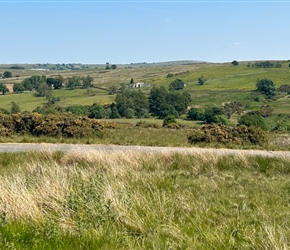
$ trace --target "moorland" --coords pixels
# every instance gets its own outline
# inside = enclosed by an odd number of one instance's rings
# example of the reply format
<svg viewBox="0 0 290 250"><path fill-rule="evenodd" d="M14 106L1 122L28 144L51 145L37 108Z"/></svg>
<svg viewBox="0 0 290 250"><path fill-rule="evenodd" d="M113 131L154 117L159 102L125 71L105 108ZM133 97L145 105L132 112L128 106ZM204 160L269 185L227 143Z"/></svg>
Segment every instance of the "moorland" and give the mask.
<svg viewBox="0 0 290 250"><path fill-rule="evenodd" d="M289 149L289 143L288 133L290 129L289 118L290 112L289 93L290 89L289 76L290 70L288 61L275 61L212 63L189 61L178 61L163 63L140 63L124 65L107 64L101 65L61 64L46 64L0 65L0 72L3 76L6 71L11 73L10 77L0 79L0 86L10 86L10 91L0 96L1 100L0 105L1 113L8 115L18 113L26 114L36 112L45 116L51 114L73 115L98 119L105 125L101 135L88 137L75 135L70 138L61 135L57 138L52 138L51 134L43 132L31 137L27 131L13 132L13 136L7 137L1 137L2 142L7 141L27 142L44 141L48 142L59 141L90 143L123 144L167 146L189 146L187 136L191 128L200 128L205 124L214 122L230 126L243 125L260 127L266 134L268 143L263 143L264 149ZM263 80L273 82L274 95L269 96L262 91L258 91L257 82ZM200 145L219 146L221 141L216 141L209 138L200 138L193 141ZM231 147L235 146L248 147L248 143L231 143L227 139L221 146ZM260 143L250 143L250 147L262 147ZM132 84L143 84L138 88L131 88ZM164 125L164 119L168 116L175 116L167 119Z"/></svg>
<svg viewBox="0 0 290 250"><path fill-rule="evenodd" d="M275 157L249 156L242 154L228 155L200 152L195 154L167 152L159 153L124 150L116 152L55 152L47 151L0 153L0 249L223 249L290 249L290 219L289 212L290 200L290 170L289 157ZM289 150L290 141L289 102L289 61L234 62L219 64L200 62L185 61L165 63L118 65L43 64L27 65L0 65L0 73L11 72L10 77L0 79L1 91L0 100L0 142L68 143L200 147L221 147L253 149ZM7 92L6 86L17 87L14 92ZM136 88L129 87L134 83L145 83Z"/></svg>

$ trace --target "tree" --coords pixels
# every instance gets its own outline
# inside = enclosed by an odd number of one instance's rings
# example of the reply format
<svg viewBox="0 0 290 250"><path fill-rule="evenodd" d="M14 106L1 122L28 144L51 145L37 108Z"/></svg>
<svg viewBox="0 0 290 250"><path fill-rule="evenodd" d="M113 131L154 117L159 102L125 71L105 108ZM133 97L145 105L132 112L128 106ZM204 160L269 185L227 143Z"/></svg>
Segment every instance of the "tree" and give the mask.
<svg viewBox="0 0 290 250"><path fill-rule="evenodd" d="M275 96L276 94L276 89L275 85L272 80L268 79L265 78L265 79L258 80L256 86L258 91L263 94L268 98L271 98Z"/></svg>
<svg viewBox="0 0 290 250"><path fill-rule="evenodd" d="M168 92L164 86L157 87L155 86L150 90L149 99L149 110L152 114L161 118L163 118L167 116L165 115L164 117L163 112L164 114L163 110L165 109L167 101L166 102L166 98L168 94Z"/></svg>
<svg viewBox="0 0 290 250"><path fill-rule="evenodd" d="M188 119L194 121L203 121L205 117L204 112L204 111L198 108L192 108L188 111L187 118Z"/></svg>
<svg viewBox="0 0 290 250"><path fill-rule="evenodd" d="M138 91L133 91L132 94L133 103L133 107L131 107L134 111L136 116L139 118L146 116L148 114L149 104L148 99L140 89L136 90Z"/></svg>
<svg viewBox="0 0 290 250"><path fill-rule="evenodd" d="M105 69L107 70L111 68L108 61L107 63L106 61L106 65Z"/></svg>
<svg viewBox="0 0 290 250"><path fill-rule="evenodd" d="M89 75L87 76L82 78L82 85L84 88L88 88L92 87L92 83L94 79L90 76Z"/></svg>
<svg viewBox="0 0 290 250"><path fill-rule="evenodd" d="M45 83L46 83L47 80L45 75L39 76L35 75L25 79L24 80L22 83L25 89L26 90L32 91L30 90L34 89L37 89L40 84Z"/></svg>
<svg viewBox="0 0 290 250"><path fill-rule="evenodd" d="M52 87L45 83L41 83L36 89L35 97L36 96L41 97L48 97L52 95Z"/></svg>
<svg viewBox="0 0 290 250"><path fill-rule="evenodd" d="M10 113L12 114L16 114L21 112L19 105L18 105L13 101L11 102L11 106Z"/></svg>
<svg viewBox="0 0 290 250"><path fill-rule="evenodd" d="M22 83L23 86L25 90L33 91L31 90L34 88L33 84L30 80L30 78L27 78L23 80Z"/></svg>
<svg viewBox="0 0 290 250"><path fill-rule="evenodd" d="M120 118L120 115L117 108L115 104L114 103L111 107L111 112L110 117L111 119L115 119Z"/></svg>
<svg viewBox="0 0 290 250"><path fill-rule="evenodd" d="M11 78L12 77L12 73L10 71L6 71L4 72L2 77L5 78Z"/></svg>
<svg viewBox="0 0 290 250"><path fill-rule="evenodd" d="M73 76L68 78L67 88L71 89L75 89L80 86L81 86L81 78L77 76Z"/></svg>
<svg viewBox="0 0 290 250"><path fill-rule="evenodd" d="M176 91L169 91L163 86L159 86L161 87L153 87L150 92L149 97L149 109L151 113L155 116L158 116L159 118L163 118L169 115L173 115L177 117L182 114L186 112L188 106L191 101L190 94L186 92L181 93Z"/></svg>
<svg viewBox="0 0 290 250"><path fill-rule="evenodd" d="M235 66L239 65L238 61L234 60L234 62L233 60L231 64L234 66Z"/></svg>
<svg viewBox="0 0 290 250"><path fill-rule="evenodd" d="M1 83L0 84L0 92L4 95L9 92L9 90L5 84Z"/></svg>
<svg viewBox="0 0 290 250"><path fill-rule="evenodd" d="M106 117L106 111L102 105L94 103L90 108L89 106L89 118L91 118L102 119Z"/></svg>
<svg viewBox="0 0 290 250"><path fill-rule="evenodd" d="M113 64L112 66L111 64L111 69L117 69L117 65Z"/></svg>
<svg viewBox="0 0 290 250"><path fill-rule="evenodd" d="M134 109L130 108L127 108L124 112L124 117L128 119L130 119L134 117L135 116L135 112Z"/></svg>
<svg viewBox="0 0 290 250"><path fill-rule="evenodd" d="M132 110L134 111L134 115L141 117L144 113L144 109L147 110L149 106L148 101L146 97L143 92L139 90L135 91L131 91L125 90L116 95L115 102L116 100L116 106L120 115L123 117L133 116L131 111ZM132 109L129 111L128 110L128 109Z"/></svg>
<svg viewBox="0 0 290 250"><path fill-rule="evenodd" d="M177 79L175 80L170 84L169 89L172 90L182 90L184 88L185 84L181 79Z"/></svg>
<svg viewBox="0 0 290 250"><path fill-rule="evenodd" d="M13 92L18 93L22 93L25 89L23 85L24 84L19 83L15 83L13 86Z"/></svg>
<svg viewBox="0 0 290 250"><path fill-rule="evenodd" d="M221 117L224 113L222 108L216 107L207 107L205 111L205 123L222 123L224 124L226 120Z"/></svg>
<svg viewBox="0 0 290 250"><path fill-rule="evenodd" d="M205 76L202 76L198 78L198 84L200 85L204 85L207 80L205 80L207 79L203 77Z"/></svg>
<svg viewBox="0 0 290 250"><path fill-rule="evenodd" d="M61 89L63 86L64 82L64 78L60 75L59 75L55 78L47 78L46 83L52 87L54 89Z"/></svg>

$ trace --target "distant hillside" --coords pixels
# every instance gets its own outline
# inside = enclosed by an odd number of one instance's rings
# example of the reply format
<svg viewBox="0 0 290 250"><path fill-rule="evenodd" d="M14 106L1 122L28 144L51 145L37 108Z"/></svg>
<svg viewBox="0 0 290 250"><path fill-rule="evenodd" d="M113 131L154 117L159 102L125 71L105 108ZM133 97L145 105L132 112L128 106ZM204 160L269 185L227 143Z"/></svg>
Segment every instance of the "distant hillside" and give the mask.
<svg viewBox="0 0 290 250"><path fill-rule="evenodd" d="M205 63L209 63L204 61L190 60L177 60L179 61L175 61L157 62L148 63L146 62L142 62L127 64L122 64L119 66L126 67L142 67L167 66L172 66L185 65L196 64Z"/></svg>

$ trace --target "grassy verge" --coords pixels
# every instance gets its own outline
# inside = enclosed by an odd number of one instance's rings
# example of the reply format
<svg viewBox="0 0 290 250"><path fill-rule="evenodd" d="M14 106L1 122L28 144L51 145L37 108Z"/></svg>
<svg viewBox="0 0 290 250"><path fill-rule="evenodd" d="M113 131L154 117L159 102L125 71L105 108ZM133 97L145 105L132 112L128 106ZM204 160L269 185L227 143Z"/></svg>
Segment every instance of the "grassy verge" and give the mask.
<svg viewBox="0 0 290 250"><path fill-rule="evenodd" d="M190 133L191 129L177 129L155 128L150 128L136 127L133 122L132 124L127 124L120 128L115 129L105 128L102 132L102 136L98 137L94 136L90 137L78 138L56 137L39 136L39 137L28 135L14 135L10 137L0 137L0 143L56 143L79 144L96 144L129 145L152 146L161 146L184 147L193 147L191 146L200 147L223 148L248 149L280 150L290 150L290 138L289 133L285 133L279 132L280 133L269 132L267 136L269 143L261 145L242 144L226 143L227 144L219 143L200 143L192 145L188 143L187 136ZM155 123L161 127L161 122ZM189 125L185 123L184 125Z"/></svg>
<svg viewBox="0 0 290 250"><path fill-rule="evenodd" d="M57 153L33 152L27 153L1 154L0 169L0 249L7 249L290 249L290 218L289 214L290 184L289 179L290 169L288 160L275 158L247 157L242 155L222 157L209 154L188 155L174 154L157 154L129 152L107 153Z"/></svg>

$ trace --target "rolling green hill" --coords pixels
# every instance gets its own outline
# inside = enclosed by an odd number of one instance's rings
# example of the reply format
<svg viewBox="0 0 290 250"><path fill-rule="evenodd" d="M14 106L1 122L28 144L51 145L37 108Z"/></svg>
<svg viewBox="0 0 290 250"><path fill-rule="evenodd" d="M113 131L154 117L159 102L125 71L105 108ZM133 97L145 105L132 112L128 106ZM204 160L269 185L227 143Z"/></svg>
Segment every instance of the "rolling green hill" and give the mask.
<svg viewBox="0 0 290 250"><path fill-rule="evenodd" d="M112 84L119 88L122 83L128 86L131 78L136 82L144 82L150 86L141 89L147 93L153 85L162 85L167 86L174 80L178 78L183 80L186 84L185 90L189 91L193 99L192 106L220 105L228 101L237 100L245 104L254 109L262 105L262 102L257 103L252 100L251 94L255 89L257 79L268 78L272 80L278 88L281 84L290 84L290 73L289 62L283 62L281 68L257 68L250 66L255 62L240 62L238 66L234 66L230 63L200 63L193 61L177 61L179 62L133 64L127 65L118 65L117 69L113 70L105 70L103 65L76 66L77 70L66 69L62 70L32 70L32 65L20 65L26 69L9 69L12 65L0 65L0 74L7 70L12 71L13 77L6 79L1 79L0 82L6 84L21 83L25 78L35 75L45 75L49 77L60 75L66 78L73 76L85 76L89 75L94 78L94 87L88 94L86 89L68 90L53 90L53 96L60 98L60 102L62 106L75 105L91 105L95 103L105 104L114 101L114 95L108 95L107 90ZM15 101L20 107L22 111L26 110L30 111L46 102L45 98L36 97L31 93L16 94L12 93L0 96L0 108L9 109L11 101ZM285 97L270 103L275 109L275 113L283 113L290 114L289 102ZM204 76L207 80L204 85L198 85L198 79L200 76ZM50 64L47 69L54 66Z"/></svg>

